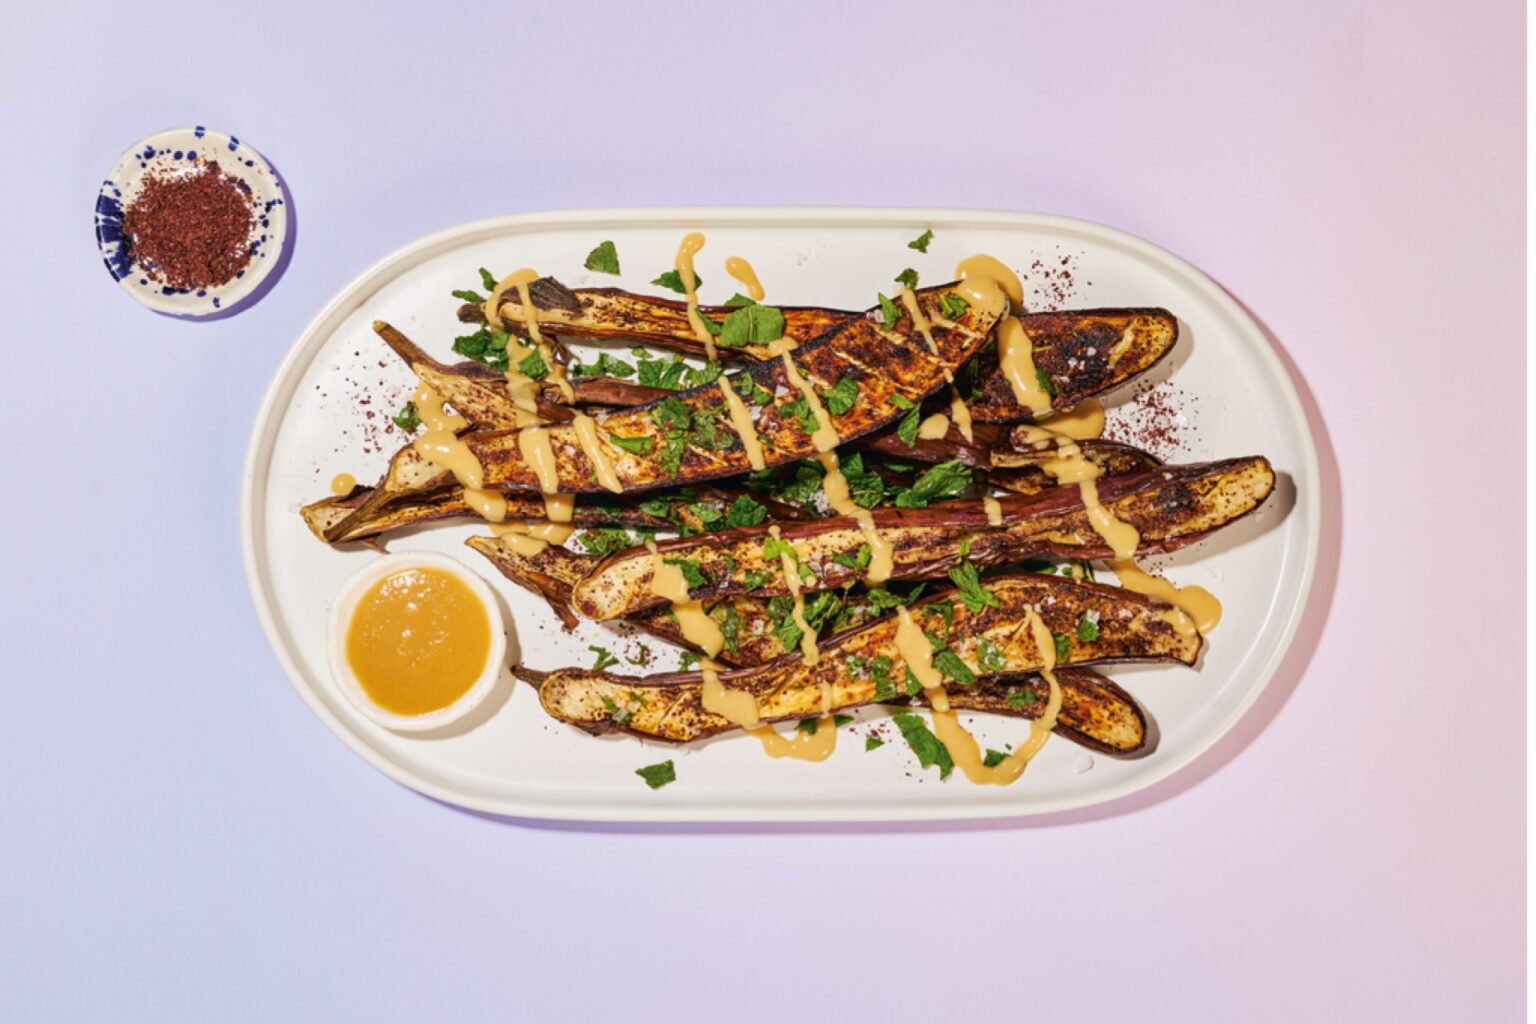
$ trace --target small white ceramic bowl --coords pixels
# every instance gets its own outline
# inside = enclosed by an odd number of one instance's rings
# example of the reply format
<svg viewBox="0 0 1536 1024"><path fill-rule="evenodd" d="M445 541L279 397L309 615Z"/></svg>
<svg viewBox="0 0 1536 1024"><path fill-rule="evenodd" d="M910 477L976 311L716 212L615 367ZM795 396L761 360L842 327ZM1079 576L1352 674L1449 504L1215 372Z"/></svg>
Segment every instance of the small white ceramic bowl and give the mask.
<svg viewBox="0 0 1536 1024"><path fill-rule="evenodd" d="M409 551L389 554L372 560L343 584L332 604L329 622L329 657L332 676L339 689L358 710L379 725L399 732L423 732L451 724L472 712L494 688L504 668L507 641L504 618L494 593L484 580L458 560L438 553ZM410 568L431 568L446 572L465 583L485 607L491 632L490 645L486 663L479 677L461 697L448 706L419 715L400 715L381 708L371 700L352 671L346 653L347 632L359 600L374 585L386 576Z"/></svg>

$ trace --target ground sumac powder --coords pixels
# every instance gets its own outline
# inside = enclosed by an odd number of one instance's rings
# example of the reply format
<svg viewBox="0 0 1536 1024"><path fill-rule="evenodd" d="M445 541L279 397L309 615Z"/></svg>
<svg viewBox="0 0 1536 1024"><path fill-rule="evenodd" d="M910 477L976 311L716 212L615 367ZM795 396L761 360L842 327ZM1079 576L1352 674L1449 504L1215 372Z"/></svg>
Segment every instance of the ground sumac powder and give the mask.
<svg viewBox="0 0 1536 1024"><path fill-rule="evenodd" d="M249 191L238 179L223 172L214 162L200 161L194 169L173 174L157 173L146 175L138 192L124 211L122 226L131 258L147 276L174 289L200 290L225 284L246 267L252 257L249 242L255 219Z"/></svg>

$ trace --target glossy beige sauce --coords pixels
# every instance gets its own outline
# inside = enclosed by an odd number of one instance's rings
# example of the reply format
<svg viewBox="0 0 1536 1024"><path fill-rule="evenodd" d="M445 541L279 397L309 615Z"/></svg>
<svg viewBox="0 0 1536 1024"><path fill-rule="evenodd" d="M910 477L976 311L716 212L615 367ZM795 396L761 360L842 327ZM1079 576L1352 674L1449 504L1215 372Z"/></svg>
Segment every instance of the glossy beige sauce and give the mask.
<svg viewBox="0 0 1536 1024"><path fill-rule="evenodd" d="M690 598L686 580L679 566L666 563L653 540L646 543L650 553L652 573L651 593L671 603L685 639L712 659L724 646L724 638L718 623L703 610L701 602Z"/></svg>
<svg viewBox="0 0 1536 1024"><path fill-rule="evenodd" d="M898 294L901 301L930 351L937 356L939 350L932 334L932 326L923 313L912 289L904 285ZM956 388L952 372L946 367L943 375L951 388L951 410L949 415L955 426L968 443L973 440L973 425L969 409Z"/></svg>
<svg viewBox="0 0 1536 1024"><path fill-rule="evenodd" d="M1011 315L1000 319L997 329L999 364L1018 404L1036 414L1046 413L1051 407L1051 396L1041 385L1033 358L1033 342L1018 319Z"/></svg>
<svg viewBox="0 0 1536 1024"><path fill-rule="evenodd" d="M765 295L765 291L754 269L746 259L734 256L726 259L724 266L727 273L746 288L747 297L755 301L761 301Z"/></svg>
<svg viewBox="0 0 1536 1024"><path fill-rule="evenodd" d="M1034 609L1026 612L1032 639L1041 657L1040 673L1050 687L1046 706L1039 717L1031 721L1029 737L1001 762L992 767L986 767L979 743L961 724L955 711L947 706L941 710L933 692L927 695L933 707L932 716L935 735L948 749L955 764L973 784L1008 785L1016 781L1030 762L1049 739L1061 707L1062 691L1054 672L1055 664L1054 642L1049 630Z"/></svg>
<svg viewBox="0 0 1536 1024"><path fill-rule="evenodd" d="M799 391L806 401L818 425L810 440L818 451L825 452L836 448L841 439L831 423L829 415L816 391L799 372L788 351L783 351L780 355L789 383Z"/></svg>
<svg viewBox="0 0 1536 1024"><path fill-rule="evenodd" d="M593 468L596 479L600 486L613 493L622 493L623 487L617 476L612 459L605 449L598 435L596 422L590 415L576 414L572 424L580 446Z"/></svg>
<svg viewBox="0 0 1536 1024"><path fill-rule="evenodd" d="M918 439L933 440L942 438L947 434L950 424L950 418L945 413L935 413L920 421L917 433Z"/></svg>
<svg viewBox="0 0 1536 1024"><path fill-rule="evenodd" d="M1001 314L1005 308L1017 311L1023 311L1023 286L1017 275L997 258L985 254L976 254L960 261L956 267L955 276L963 282L968 284L979 278L975 283L979 286L981 281L988 281L999 290L1006 299L1006 307L991 305L987 307L994 315Z"/></svg>
<svg viewBox="0 0 1536 1024"><path fill-rule="evenodd" d="M529 285L540 277L534 268L525 267L516 270L502 278L482 307L488 324L497 330L505 330L505 324L500 315L499 296L509 288L515 289L518 296L520 318L529 337L541 355L549 371L549 379L555 383L564 401L569 402L574 399L574 391L567 377L564 366L555 359L553 349L544 339L539 324L539 311L530 300ZM514 351L509 341L509 369L505 372L509 389L516 405L526 413L535 413L539 384L515 368L520 358L532 350L518 343ZM527 425L519 415L519 426Z"/></svg>
<svg viewBox="0 0 1536 1024"><path fill-rule="evenodd" d="M446 410L444 400L424 384L419 384L412 399L426 431L412 442L412 446L427 462L451 473L460 485L477 490L483 484L483 470L476 456L456 434L468 425L463 417Z"/></svg>
<svg viewBox="0 0 1536 1024"><path fill-rule="evenodd" d="M485 669L491 646L491 625L488 611L473 590L454 574L436 568L418 567L396 571L376 583L360 598L346 629L345 652L348 666L370 700L384 710L403 715L418 715L450 706L472 687Z"/></svg>
<svg viewBox="0 0 1536 1024"><path fill-rule="evenodd" d="M765 465L764 451L751 414L742 398L738 395L725 376L721 376L717 381L718 388L721 393L727 408L732 427L741 439L745 453L753 470L762 470Z"/></svg>
<svg viewBox="0 0 1536 1024"><path fill-rule="evenodd" d="M345 496L355 489L357 482L353 474L342 472L333 476L330 485L331 493L336 496Z"/></svg>
<svg viewBox="0 0 1536 1024"><path fill-rule="evenodd" d="M889 578L893 562L893 548L877 528L871 511L860 506L851 499L848 482L842 473L836 452L822 452L818 457L824 471L823 488L829 504L839 515L853 518L857 521L871 550L871 559L864 579L871 584L879 584Z"/></svg>
<svg viewBox="0 0 1536 1024"><path fill-rule="evenodd" d="M540 490L547 494L558 492L559 481L557 464L547 431L541 427L528 427L521 430L518 435L518 444L520 453L525 463L533 472L540 486Z"/></svg>
<svg viewBox="0 0 1536 1024"><path fill-rule="evenodd" d="M703 344L708 362L716 362L717 354L714 339L700 315L697 291L698 278L694 268L694 258L705 243L705 236L699 232L689 232L681 241L673 264L684 285L688 320L697 340Z"/></svg>
<svg viewBox="0 0 1536 1024"><path fill-rule="evenodd" d="M792 620L801 631L800 648L807 665L815 665L819 659L819 652L816 641L816 635L804 619L804 602L798 570L795 560L786 552L780 552L780 566L786 588L793 600ZM781 539L780 527L775 524L770 527L770 535L776 539Z"/></svg>
<svg viewBox="0 0 1536 1024"><path fill-rule="evenodd" d="M1091 440L1101 437L1105 424L1105 411L1099 399L1089 398L1067 410L1049 415L1040 420L1041 425L1051 433L1077 440Z"/></svg>

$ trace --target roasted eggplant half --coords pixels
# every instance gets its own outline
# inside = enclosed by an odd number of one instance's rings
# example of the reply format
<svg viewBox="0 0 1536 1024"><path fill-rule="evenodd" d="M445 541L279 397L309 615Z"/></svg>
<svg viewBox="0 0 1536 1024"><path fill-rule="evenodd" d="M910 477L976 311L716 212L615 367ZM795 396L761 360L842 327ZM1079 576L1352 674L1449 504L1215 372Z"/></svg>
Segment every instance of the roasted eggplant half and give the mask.
<svg viewBox="0 0 1536 1024"><path fill-rule="evenodd" d="M892 579L940 577L965 553L979 566L1000 565L1043 554L1080 559L1108 558L1113 555L1093 526L1078 487L1057 487L1039 496L1000 498L1001 523L993 526L981 501L944 502L921 509L883 508L873 511L874 525L893 548ZM1202 464L1174 466L1099 480L1098 495L1103 508L1140 532L1142 554L1172 552L1259 508L1274 487L1274 471L1266 459L1257 456ZM768 554L769 530L759 527L662 542L657 547L661 558L687 561L705 582L690 594L700 599L728 594L780 595L788 593L779 553ZM858 582L863 572L858 555L869 541L859 523L850 517L836 517L781 527L781 538L792 546L804 590L833 589ZM630 615L662 603L651 590L653 560L649 551L637 548L614 553L575 586L572 604L585 617L601 620Z"/></svg>
<svg viewBox="0 0 1536 1024"><path fill-rule="evenodd" d="M1036 674L1045 662L1027 622L1033 608L1058 640L1057 664L1064 668L1104 662L1165 661L1194 665L1203 640L1173 626L1171 605L1118 588L1033 574L992 577L986 583L1001 605L971 612L951 588L913 604L909 613L939 651L953 652L946 688L957 693L983 677ZM903 696L902 674L892 668L903 664L896 640L898 617L889 616L823 641L814 665L796 653L762 666L721 673L722 683L752 693L764 722L798 719ZM684 743L733 729L734 723L702 707L702 677L695 673L636 679L577 668L550 673L539 685L540 702L552 717L594 731L618 730ZM1077 627L1086 618L1098 622L1096 640L1083 641Z"/></svg>

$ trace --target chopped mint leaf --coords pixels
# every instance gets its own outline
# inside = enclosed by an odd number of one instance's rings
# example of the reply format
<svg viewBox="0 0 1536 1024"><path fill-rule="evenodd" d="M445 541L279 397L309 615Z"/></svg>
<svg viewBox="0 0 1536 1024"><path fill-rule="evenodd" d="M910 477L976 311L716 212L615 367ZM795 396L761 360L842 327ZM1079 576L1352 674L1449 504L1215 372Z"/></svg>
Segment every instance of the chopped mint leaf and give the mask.
<svg viewBox="0 0 1536 1024"><path fill-rule="evenodd" d="M690 591L694 589L707 586L709 581L700 568L696 560L676 558L665 558L664 564L673 565L679 568Z"/></svg>
<svg viewBox="0 0 1536 1024"><path fill-rule="evenodd" d="M627 531L621 528L605 527L596 529L589 529L580 534L579 541L584 549L589 553L600 556L606 556L616 551L635 546L636 542Z"/></svg>
<svg viewBox="0 0 1536 1024"><path fill-rule="evenodd" d="M592 271L615 275L620 273L620 266L614 241L604 240L589 253L584 263L585 268Z"/></svg>
<svg viewBox="0 0 1536 1024"><path fill-rule="evenodd" d="M739 636L743 622L741 614L731 601L723 601L711 609L710 614L720 627L724 642L723 649L728 653L737 652Z"/></svg>
<svg viewBox="0 0 1536 1024"><path fill-rule="evenodd" d="M920 236L907 243L907 247L926 254L930 243L934 236L933 231L930 229L924 231Z"/></svg>
<svg viewBox="0 0 1536 1024"><path fill-rule="evenodd" d="M895 277L895 281L910 289L917 289L919 277L916 270L909 267L904 269Z"/></svg>
<svg viewBox="0 0 1536 1024"><path fill-rule="evenodd" d="M736 308L754 305L756 304L755 300L736 292L723 304L727 307Z"/></svg>
<svg viewBox="0 0 1536 1024"><path fill-rule="evenodd" d="M837 564L855 570L861 570L869 566L872 558L872 551L870 545L862 544L855 555L847 552L838 552L833 554L832 559Z"/></svg>
<svg viewBox="0 0 1536 1024"><path fill-rule="evenodd" d="M959 685L970 685L975 683L976 677L974 673L959 657L955 652L947 648L934 654L933 664L945 677L951 679Z"/></svg>
<svg viewBox="0 0 1536 1024"><path fill-rule="evenodd" d="M621 728L627 725L632 717L632 710L619 705L606 695L601 698L605 709L609 711L612 721Z"/></svg>
<svg viewBox="0 0 1536 1024"><path fill-rule="evenodd" d="M831 414L839 416L847 414L854 406L858 398L859 390L857 382L849 377L845 376L840 378L831 390L823 390L820 394L825 403L826 407Z"/></svg>
<svg viewBox="0 0 1536 1024"><path fill-rule="evenodd" d="M676 780L674 761L670 760L638 769L634 772L643 779L650 789L658 789Z"/></svg>
<svg viewBox="0 0 1536 1024"><path fill-rule="evenodd" d="M725 526L729 528L738 528L759 525L766 519L767 509L748 495L741 495L735 499L725 513Z"/></svg>
<svg viewBox="0 0 1536 1024"><path fill-rule="evenodd" d="M1035 693L1028 689L1019 689L1010 693L1007 698L1007 702L1010 707L1017 709L1037 703L1038 699Z"/></svg>
<svg viewBox="0 0 1536 1024"><path fill-rule="evenodd" d="M985 752L983 762L985 767L992 768L1000 764L1006 759L1006 755L1001 752L994 749L988 748Z"/></svg>
<svg viewBox="0 0 1536 1024"><path fill-rule="evenodd" d="M875 735L871 735L865 738L865 751L870 752L884 745L884 740Z"/></svg>
<svg viewBox="0 0 1536 1024"><path fill-rule="evenodd" d="M960 596L968 611L973 614L978 613L985 607L1002 607L1001 601L979 581L979 573L974 563L967 561L948 570L949 579L957 586Z"/></svg>
<svg viewBox="0 0 1536 1024"><path fill-rule="evenodd" d="M650 283L667 288L681 294L686 294L686 288L679 271L674 268L663 273ZM702 279L695 273L695 289L702 285Z"/></svg>
<svg viewBox="0 0 1536 1024"><path fill-rule="evenodd" d="M627 378L634 375L636 369L630 363L611 356L606 352L601 352L594 364L578 364L572 367L570 373L572 377L578 379L595 376L610 376L618 378Z"/></svg>
<svg viewBox="0 0 1536 1024"><path fill-rule="evenodd" d="M908 447L914 447L917 439L921 421L920 408L912 403L909 410L899 423L896 432L899 439ZM901 395L894 398L906 401Z"/></svg>
<svg viewBox="0 0 1536 1024"><path fill-rule="evenodd" d="M654 422L665 430L688 430L691 424L692 412L689 406L676 397L667 397L652 408L650 414Z"/></svg>
<svg viewBox="0 0 1536 1024"><path fill-rule="evenodd" d="M904 310L882 293L877 293L884 328L888 331L894 330L895 326L905 314Z"/></svg>
<svg viewBox="0 0 1536 1024"><path fill-rule="evenodd" d="M701 308L695 311L701 322L710 335L718 337L722 334L723 328L722 323L714 320L704 313Z"/></svg>
<svg viewBox="0 0 1536 1024"><path fill-rule="evenodd" d="M894 502L897 507L908 508L925 508L933 501L957 495L972 484L972 474L970 469L957 460L950 460L936 465L927 470L913 485L898 492Z"/></svg>
<svg viewBox="0 0 1536 1024"><path fill-rule="evenodd" d="M1094 642L1099 639L1100 629L1097 614L1091 611L1085 613L1078 623L1076 629L1076 637L1085 642Z"/></svg>
<svg viewBox="0 0 1536 1024"><path fill-rule="evenodd" d="M900 713L893 716L893 720L910 748L917 757L921 768L938 766L941 779L947 778L953 768L953 761L947 748L937 739L919 715Z"/></svg>
<svg viewBox="0 0 1536 1024"><path fill-rule="evenodd" d="M486 301L484 297L472 290L462 289L457 289L450 292L453 296L460 299L465 302L478 304Z"/></svg>
<svg viewBox="0 0 1536 1024"><path fill-rule="evenodd" d="M700 656L696 651L684 651L680 652L679 661L679 671L686 671L690 669L699 662ZM675 621L675 613L673 617Z"/></svg>
<svg viewBox="0 0 1536 1024"><path fill-rule="evenodd" d="M412 433L423 424L414 402L408 401L401 409L399 413L391 417L392 422L400 429L407 433Z"/></svg>
<svg viewBox="0 0 1536 1024"><path fill-rule="evenodd" d="M593 652L597 655L591 671L602 672L607 668L618 663L618 659L613 656L606 648L595 645L588 645L588 650Z"/></svg>
<svg viewBox="0 0 1536 1024"><path fill-rule="evenodd" d="M940 302L942 314L949 320L957 320L969 307L969 302L962 296L953 292L946 292L941 297Z"/></svg>
<svg viewBox="0 0 1536 1024"><path fill-rule="evenodd" d="M814 411L810 406L804 395L780 407L780 414L794 419L802 432L808 435L814 434L819 428L819 423Z"/></svg>
<svg viewBox="0 0 1536 1024"><path fill-rule="evenodd" d="M979 666L983 673L989 674L1001 672L1006 666L1006 658L1002 650L985 636L978 636L976 643L976 652Z"/></svg>
<svg viewBox="0 0 1536 1024"><path fill-rule="evenodd" d="M1052 631L1055 657L1057 663L1065 662L1071 654L1071 640L1066 634Z"/></svg>
<svg viewBox="0 0 1536 1024"><path fill-rule="evenodd" d="M498 283L497 279L487 268L479 267L478 273L483 286L489 294L494 294Z"/></svg>
<svg viewBox="0 0 1536 1024"><path fill-rule="evenodd" d="M796 731L801 731L813 736L816 734L818 727L818 719L813 717L801 719L797 722Z"/></svg>
<svg viewBox="0 0 1536 1024"><path fill-rule="evenodd" d="M1040 388L1053 397L1059 395L1059 388L1049 374L1042 368L1037 367L1035 372Z"/></svg>
<svg viewBox="0 0 1536 1024"><path fill-rule="evenodd" d="M776 574L770 570L754 570L746 573L743 578L743 586L745 591L749 592L759 589L767 584Z"/></svg>
<svg viewBox="0 0 1536 1024"><path fill-rule="evenodd" d="M782 311L775 307L755 304L739 308L724 319L719 343L725 347L735 348L753 344L767 344L783 337L785 321Z"/></svg>
<svg viewBox="0 0 1536 1024"><path fill-rule="evenodd" d="M539 350L535 349L518 362L518 371L536 381L545 379L548 375L549 369Z"/></svg>
<svg viewBox="0 0 1536 1024"><path fill-rule="evenodd" d="M752 376L748 373L739 373L731 379L732 387L743 401L756 405L766 405L772 401L772 393L765 389L758 386Z"/></svg>
<svg viewBox="0 0 1536 1024"><path fill-rule="evenodd" d="M609 432L608 436L610 442L622 450L640 456L647 456L652 452L654 445L654 438L647 436L625 437Z"/></svg>

